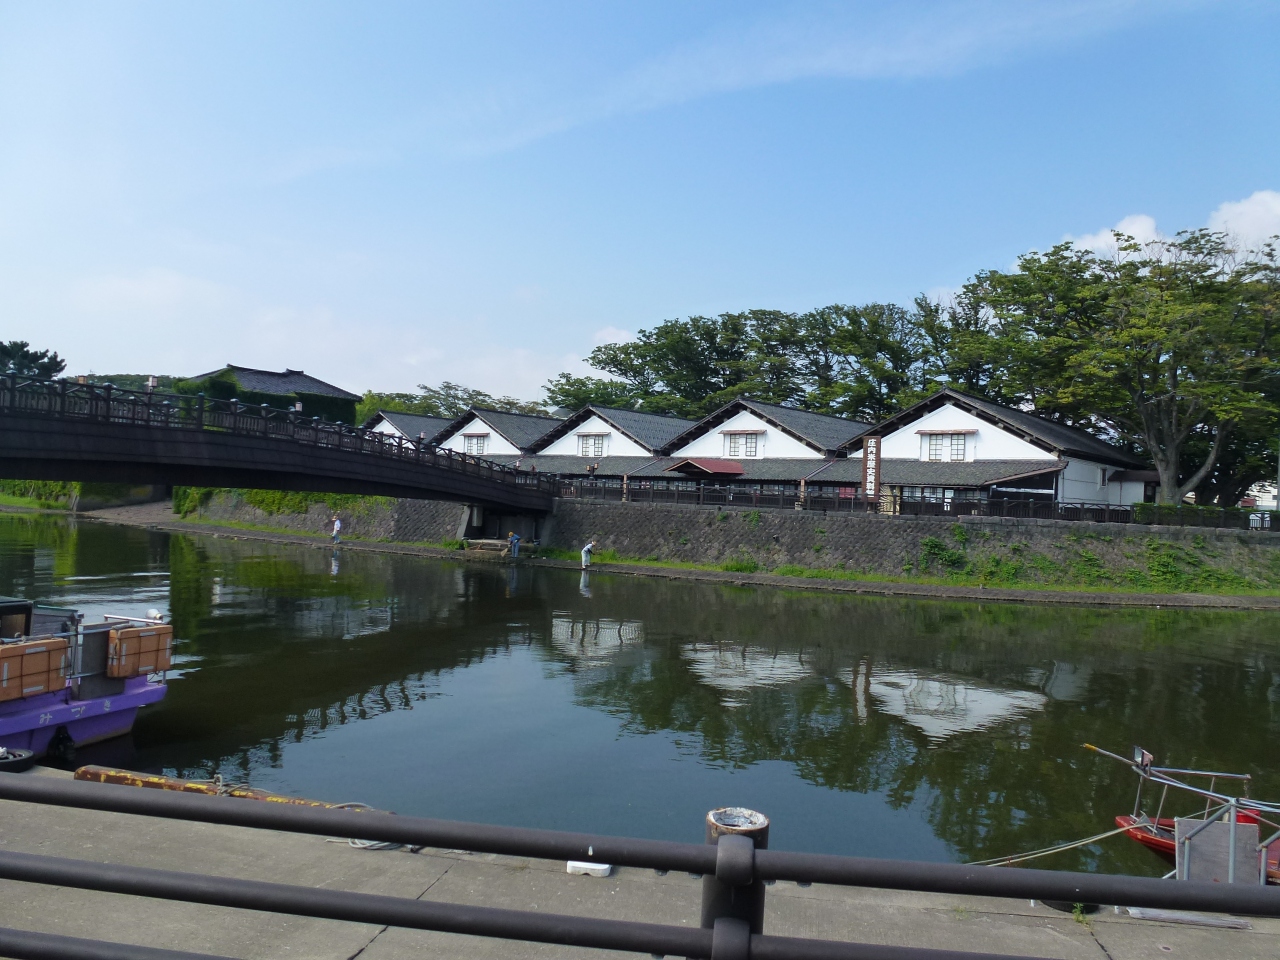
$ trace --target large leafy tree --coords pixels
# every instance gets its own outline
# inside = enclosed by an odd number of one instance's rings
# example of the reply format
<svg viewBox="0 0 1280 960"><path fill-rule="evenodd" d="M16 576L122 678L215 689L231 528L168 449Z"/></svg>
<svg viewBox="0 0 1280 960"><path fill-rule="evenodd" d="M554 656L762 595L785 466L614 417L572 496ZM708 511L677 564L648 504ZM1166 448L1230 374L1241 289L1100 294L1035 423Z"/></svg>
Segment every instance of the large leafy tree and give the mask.
<svg viewBox="0 0 1280 960"><path fill-rule="evenodd" d="M48 350L37 351L30 349L30 343L23 341L9 341L0 344L0 373L47 378L56 377L65 370L66 364L56 353Z"/></svg>
<svg viewBox="0 0 1280 960"><path fill-rule="evenodd" d="M1022 256L1015 272L982 272L965 288L964 296L989 318L986 346L991 352L992 381L999 381L1006 398L1068 422L1094 426L1113 439L1144 449L1159 472L1161 502L1178 502L1212 476L1232 438L1247 426L1274 419L1277 411L1270 390L1277 375L1278 340L1267 263L1256 259L1238 264L1225 236L1202 230L1143 245L1117 234L1117 255L1108 258L1064 243L1047 252Z"/></svg>

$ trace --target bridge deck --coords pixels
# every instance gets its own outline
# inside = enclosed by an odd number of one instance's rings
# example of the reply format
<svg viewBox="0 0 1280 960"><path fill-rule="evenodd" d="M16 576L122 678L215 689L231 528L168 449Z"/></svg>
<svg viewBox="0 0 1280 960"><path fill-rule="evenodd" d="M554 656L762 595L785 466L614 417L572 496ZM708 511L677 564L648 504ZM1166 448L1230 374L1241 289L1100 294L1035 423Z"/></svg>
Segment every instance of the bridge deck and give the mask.
<svg viewBox="0 0 1280 960"><path fill-rule="evenodd" d="M0 377L0 475L16 479L169 484L362 494L419 499L445 499L523 512L548 512L555 484L547 478L399 437L302 416L296 411L247 406L234 401L166 394L122 391L103 386L15 377Z"/></svg>

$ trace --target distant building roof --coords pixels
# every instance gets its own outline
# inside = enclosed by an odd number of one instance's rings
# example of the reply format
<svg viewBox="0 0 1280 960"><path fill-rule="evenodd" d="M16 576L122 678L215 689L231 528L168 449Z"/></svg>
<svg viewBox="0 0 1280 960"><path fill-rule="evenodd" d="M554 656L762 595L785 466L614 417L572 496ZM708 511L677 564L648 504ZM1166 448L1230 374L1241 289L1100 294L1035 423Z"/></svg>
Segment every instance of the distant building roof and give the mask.
<svg viewBox="0 0 1280 960"><path fill-rule="evenodd" d="M404 436L414 440L423 435L428 439L432 438L441 430L452 422L447 418L437 417L394 411L379 410L375 415L365 422L364 427L372 430L381 420L386 422Z"/></svg>
<svg viewBox="0 0 1280 960"><path fill-rule="evenodd" d="M538 439L537 448L542 449L571 432L577 427L595 415L647 450L656 453L681 434L693 426L695 422L674 417L631 410L588 405L560 422L557 426Z"/></svg>
<svg viewBox="0 0 1280 960"><path fill-rule="evenodd" d="M1019 410L949 388L945 388L876 425L875 434L885 435L901 428L946 404L951 404L1051 452L1124 467L1148 467L1144 461L1084 430L1049 420L1029 412ZM861 436L846 444L847 451L860 448Z"/></svg>
<svg viewBox="0 0 1280 960"><path fill-rule="evenodd" d="M261 370L228 364L223 368L199 375L192 379L203 380L227 371L231 371L242 387L256 392L286 395L304 393L359 401L359 396L297 370L286 369L282 372Z"/></svg>
<svg viewBox="0 0 1280 960"><path fill-rule="evenodd" d="M672 450L709 431L738 413L747 410L796 439L825 455L833 456L840 449L872 428L873 424L798 409L739 398L723 406L670 441L667 449Z"/></svg>
<svg viewBox="0 0 1280 960"><path fill-rule="evenodd" d="M561 425L563 421L558 418L493 410L479 407L473 407L448 423L428 439L435 443L441 442L451 433L462 426L473 417L479 418L521 451L527 451L544 435L550 430Z"/></svg>

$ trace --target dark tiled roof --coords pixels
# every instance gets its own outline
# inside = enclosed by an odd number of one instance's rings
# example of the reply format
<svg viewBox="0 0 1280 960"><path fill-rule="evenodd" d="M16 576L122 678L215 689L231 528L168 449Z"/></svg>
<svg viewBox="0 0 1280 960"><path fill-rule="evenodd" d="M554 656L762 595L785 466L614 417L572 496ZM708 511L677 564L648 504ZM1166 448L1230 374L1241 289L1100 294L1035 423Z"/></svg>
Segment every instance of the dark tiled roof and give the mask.
<svg viewBox="0 0 1280 960"><path fill-rule="evenodd" d="M829 454L871 429L872 424L744 399L737 399L720 408L673 439L668 445L668 452L708 432L713 428L743 410L748 410L798 438L819 452Z"/></svg>
<svg viewBox="0 0 1280 960"><path fill-rule="evenodd" d="M610 456L595 458L567 455L498 455L487 458L508 465L514 464L518 460L520 469L528 469L535 466L540 473L569 476L587 476L587 468L593 464L599 464L595 477L619 477L635 473L656 460L650 456ZM666 463L676 462L668 458L662 461Z"/></svg>
<svg viewBox="0 0 1280 960"><path fill-rule="evenodd" d="M876 432L885 435L914 421L949 400L962 409L968 408L992 420L1005 424L1016 433L1022 433L1059 453L1118 466L1146 467L1146 462L1081 429L1054 422L1025 411L1018 410L950 388L946 388L877 425ZM861 444L850 443L849 448L854 449Z"/></svg>
<svg viewBox="0 0 1280 960"><path fill-rule="evenodd" d="M797 482L824 468L830 462L820 458L773 458L745 459L732 461L740 464L743 470L742 474L722 479L752 482ZM669 467L689 459L668 457L632 474L637 477L681 479L681 475L673 472L667 472Z"/></svg>
<svg viewBox="0 0 1280 960"><path fill-rule="evenodd" d="M359 396L306 374L302 371L286 369L282 372L260 370L232 365L223 368L200 375L192 379L203 380L226 371L231 371L241 386L252 391L285 395L304 393L359 401Z"/></svg>
<svg viewBox="0 0 1280 960"><path fill-rule="evenodd" d="M882 458L881 463L881 484L899 486L980 487L1011 479L1062 470L1064 462L1056 460L978 460L970 462L937 462L898 458ZM862 457L834 460L826 469L810 478L812 483L860 483L862 478Z"/></svg>
<svg viewBox="0 0 1280 960"><path fill-rule="evenodd" d="M537 445L540 449L565 436L593 416L598 416L647 450L656 452L694 425L694 421L637 411L589 405L561 422L558 426L541 437Z"/></svg>
<svg viewBox="0 0 1280 960"><path fill-rule="evenodd" d="M415 439L422 435L429 439L433 437L441 430L453 421L446 418L428 416L397 411L386 411L380 410L377 415L366 422L365 427L373 427L379 419L385 420L403 435L411 439Z"/></svg>
<svg viewBox="0 0 1280 960"><path fill-rule="evenodd" d="M563 421L557 418L492 410L484 408L473 407L438 431L430 440L436 444L474 417L478 417L523 452L534 446L539 439L552 429L561 425Z"/></svg>

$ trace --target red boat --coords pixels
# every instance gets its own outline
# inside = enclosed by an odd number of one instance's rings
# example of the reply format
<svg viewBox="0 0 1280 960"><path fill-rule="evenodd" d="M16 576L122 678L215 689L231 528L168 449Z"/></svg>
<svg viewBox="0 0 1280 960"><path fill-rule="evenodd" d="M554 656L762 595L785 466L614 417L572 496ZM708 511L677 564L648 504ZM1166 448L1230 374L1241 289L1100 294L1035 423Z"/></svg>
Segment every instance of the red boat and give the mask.
<svg viewBox="0 0 1280 960"><path fill-rule="evenodd" d="M1160 818L1154 821L1143 815L1122 815L1114 818L1118 827L1130 827L1124 835L1153 851L1172 864L1176 862L1175 835L1175 822L1173 818ZM1267 849L1267 871L1268 883L1280 885L1280 840L1275 840ZM1241 811L1238 817L1238 823L1259 823L1257 815L1247 811Z"/></svg>
<svg viewBox="0 0 1280 960"><path fill-rule="evenodd" d="M1154 766L1152 754L1135 746L1132 760L1086 743L1086 748L1129 765L1139 777L1133 814L1116 816L1115 823L1128 837L1158 854L1169 863L1177 865L1176 827L1178 820L1214 821L1227 819L1227 815L1234 810L1237 824L1256 825L1266 847L1265 862L1267 883L1280 885L1280 805L1247 798L1250 775ZM1192 795L1205 806L1188 817L1176 818L1162 816L1171 787L1178 795ZM1142 809L1143 786L1148 783L1161 787L1155 817L1148 816ZM1244 796L1228 794L1217 789L1219 781L1239 784ZM1193 778L1208 781L1208 788L1187 782ZM1259 860L1254 868L1256 878L1263 864ZM1187 840L1200 831L1192 830Z"/></svg>

